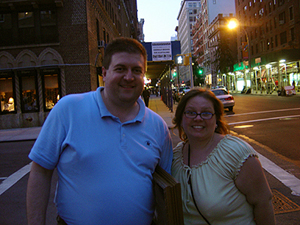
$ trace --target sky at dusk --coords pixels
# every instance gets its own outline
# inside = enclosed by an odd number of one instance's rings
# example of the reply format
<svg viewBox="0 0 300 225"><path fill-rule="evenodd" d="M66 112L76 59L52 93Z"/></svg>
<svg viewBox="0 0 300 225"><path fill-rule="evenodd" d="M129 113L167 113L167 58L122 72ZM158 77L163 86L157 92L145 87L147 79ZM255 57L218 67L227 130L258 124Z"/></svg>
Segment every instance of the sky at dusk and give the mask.
<svg viewBox="0 0 300 225"><path fill-rule="evenodd" d="M176 35L175 29L178 24L177 19L181 4L181 0L137 0L138 16L138 20L144 18L145 22L144 23L144 28L145 42L149 42L170 41L171 37Z"/></svg>

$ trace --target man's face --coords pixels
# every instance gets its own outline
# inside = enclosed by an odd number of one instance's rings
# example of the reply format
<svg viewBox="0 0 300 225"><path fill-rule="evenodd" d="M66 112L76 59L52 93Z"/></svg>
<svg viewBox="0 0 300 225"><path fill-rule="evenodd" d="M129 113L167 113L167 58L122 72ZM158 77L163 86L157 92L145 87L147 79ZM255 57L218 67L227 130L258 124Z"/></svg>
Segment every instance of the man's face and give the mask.
<svg viewBox="0 0 300 225"><path fill-rule="evenodd" d="M103 80L105 83L105 89L106 97L115 104L130 103L134 103L138 99L142 92L144 84L144 76L145 70L144 66L145 64L143 56L141 54L121 52L113 55L112 58L111 63L108 69L103 68Z"/></svg>

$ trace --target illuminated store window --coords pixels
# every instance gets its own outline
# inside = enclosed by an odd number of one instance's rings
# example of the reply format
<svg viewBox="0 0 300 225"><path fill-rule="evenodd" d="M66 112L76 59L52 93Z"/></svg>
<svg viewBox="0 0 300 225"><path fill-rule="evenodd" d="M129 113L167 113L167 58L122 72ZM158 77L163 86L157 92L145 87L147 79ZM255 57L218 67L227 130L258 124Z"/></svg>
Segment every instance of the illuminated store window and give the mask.
<svg viewBox="0 0 300 225"><path fill-rule="evenodd" d="M16 112L16 107L14 93L13 89L14 83L12 75L10 74L1 73L0 76L0 95L1 105L0 112L1 114L10 113Z"/></svg>
<svg viewBox="0 0 300 225"><path fill-rule="evenodd" d="M45 69L41 71L41 74L43 77L44 106L45 111L47 111L51 110L58 101L60 98L59 79L59 70L57 69Z"/></svg>
<svg viewBox="0 0 300 225"><path fill-rule="evenodd" d="M36 75L35 71L22 71L20 72L19 73L20 80L21 94L21 98L22 112L35 112L39 111L38 97L37 93L36 82Z"/></svg>

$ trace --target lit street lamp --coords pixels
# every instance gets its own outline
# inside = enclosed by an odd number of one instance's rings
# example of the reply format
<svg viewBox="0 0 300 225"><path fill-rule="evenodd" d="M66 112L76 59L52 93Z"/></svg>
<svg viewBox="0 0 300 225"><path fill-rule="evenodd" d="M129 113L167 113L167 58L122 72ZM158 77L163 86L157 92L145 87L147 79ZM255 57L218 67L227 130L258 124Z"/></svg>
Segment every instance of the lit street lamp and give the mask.
<svg viewBox="0 0 300 225"><path fill-rule="evenodd" d="M227 26L230 30L235 29L239 26L245 33L247 46L248 58L248 63L249 73L251 70L251 65L250 48L250 43L249 39L248 34L244 27L239 25L239 23L237 19L232 19L228 22ZM247 87L246 70L246 67L245 66L244 78L245 84L246 89ZM257 85L256 87L256 92L257 90Z"/></svg>
<svg viewBox="0 0 300 225"><path fill-rule="evenodd" d="M237 20L235 19L231 19L227 25L228 28L231 29L236 29L238 26L241 27L244 32L245 32L247 45L248 55L248 61L249 69L251 68L251 64L250 51L250 44L248 34L244 27L243 26L239 26L239 24Z"/></svg>

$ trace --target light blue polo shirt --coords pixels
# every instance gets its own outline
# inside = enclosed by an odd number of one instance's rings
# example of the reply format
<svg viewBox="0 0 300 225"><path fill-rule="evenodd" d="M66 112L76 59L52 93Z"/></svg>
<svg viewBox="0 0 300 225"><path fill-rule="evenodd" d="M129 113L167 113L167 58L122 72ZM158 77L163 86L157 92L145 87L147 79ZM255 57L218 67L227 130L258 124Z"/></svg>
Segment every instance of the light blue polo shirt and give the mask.
<svg viewBox="0 0 300 225"><path fill-rule="evenodd" d="M120 224L124 225L151 224L154 200L152 186L152 176L157 163L170 173L172 158L172 144L168 127L161 117L146 107L141 99L137 99L141 109L135 119L123 123L109 112L105 106L100 93L103 87L95 91L81 94L76 94L65 96L57 103L48 116L37 140L28 157L45 168L50 169L57 167L59 177L55 202L60 216L69 224Z"/></svg>

